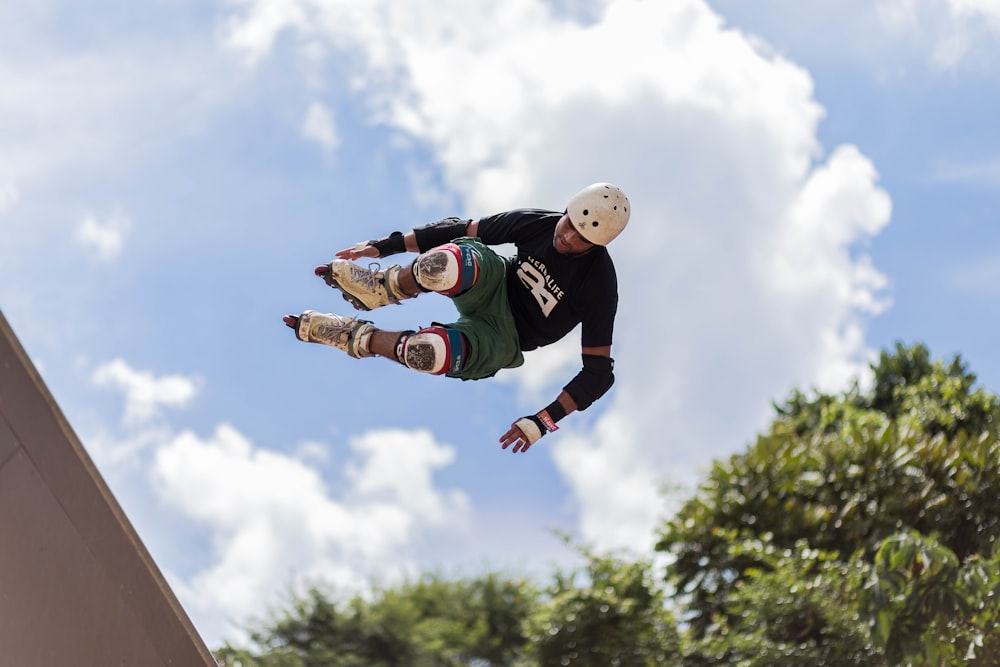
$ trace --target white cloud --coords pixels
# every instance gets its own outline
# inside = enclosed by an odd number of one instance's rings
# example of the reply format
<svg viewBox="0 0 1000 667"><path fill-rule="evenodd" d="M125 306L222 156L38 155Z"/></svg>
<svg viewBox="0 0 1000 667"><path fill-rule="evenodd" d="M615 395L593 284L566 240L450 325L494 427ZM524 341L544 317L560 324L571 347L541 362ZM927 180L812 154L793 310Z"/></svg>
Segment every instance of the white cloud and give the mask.
<svg viewBox="0 0 1000 667"><path fill-rule="evenodd" d="M450 518L450 512L464 507L464 498L460 493L444 497L434 489L431 478L432 470L451 464L456 456L453 449L435 443L428 431L411 432L396 430L382 430L368 433L351 441L351 447L356 453L366 456L362 467L351 466L347 468L347 476L358 497L368 500L381 499L394 504L404 504L413 512L432 524L442 523Z"/></svg>
<svg viewBox="0 0 1000 667"><path fill-rule="evenodd" d="M0 213L2 213L16 204L19 198L19 193L15 183L12 181L7 182L0 181Z"/></svg>
<svg viewBox="0 0 1000 667"><path fill-rule="evenodd" d="M996 33L1000 25L995 0L846 0L839 2L788 3L784 0L758 0L751 4L736 0L713 0L712 6L724 16L729 24L762 36L783 52L802 62L816 62L827 68L865 70L882 82L898 81L918 70L974 67L996 73L995 63L1000 54Z"/></svg>
<svg viewBox="0 0 1000 667"><path fill-rule="evenodd" d="M78 242L85 247L93 251L99 259L105 260L113 259L120 255L124 247L125 239L132 227L132 220L121 211L116 211L103 221L91 214L86 215L77 227L76 236Z"/></svg>
<svg viewBox="0 0 1000 667"><path fill-rule="evenodd" d="M574 332L556 343L526 355L524 365L516 369L504 369L496 376L498 381L518 385L524 394L525 405L546 404L554 398L552 383L553 379L564 378L568 380L579 370L581 361L581 347L578 332Z"/></svg>
<svg viewBox="0 0 1000 667"><path fill-rule="evenodd" d="M118 475L122 470L133 472L142 468L145 463L137 456L140 452L152 450L173 437L173 432L166 424L132 421L127 432L116 432L104 428L87 434L85 438L86 448L101 469Z"/></svg>
<svg viewBox="0 0 1000 667"><path fill-rule="evenodd" d="M455 203L454 194L435 182L436 172L422 165L410 164L406 170L411 186L411 198L416 205L421 208L443 208L454 207Z"/></svg>
<svg viewBox="0 0 1000 667"><path fill-rule="evenodd" d="M915 0L879 0L874 6L876 14L881 22L890 33L901 33L915 29L917 25L917 18L915 4Z"/></svg>
<svg viewBox="0 0 1000 667"><path fill-rule="evenodd" d="M812 302L826 295L862 312L879 313L886 305L878 296L887 283L866 258L853 257L850 251L854 242L872 237L890 220L891 202L887 194L875 187L877 176L873 164L853 146L841 146L831 156L826 164L814 170L789 208L787 217L776 230L770 273L776 288L793 297Z"/></svg>
<svg viewBox="0 0 1000 667"><path fill-rule="evenodd" d="M133 166L135 158L199 129L208 113L227 101L241 80L220 69L225 66L219 56L195 41L147 40L137 44L108 44L102 49L74 49L64 55L51 45L51 36L43 33L10 44L10 49L0 52L0 78L4 83L4 95L0 100L0 125L5 128L0 170L18 175L19 181L36 189L67 166L115 171Z"/></svg>
<svg viewBox="0 0 1000 667"><path fill-rule="evenodd" d="M648 546L661 509L656 500L661 483L690 482L696 468L743 445L771 413L770 402L796 386L833 387L863 367L870 353L864 345L865 318L885 307L884 279L860 249L888 222L891 207L872 163L853 146L838 147L825 159L815 133L822 115L809 74L734 30L724 28L721 19L699 0L659 3L612 0L595 23L584 26L554 19L540 2L480 3L368 3L304 0L284 4L284 17L310 15L308 23L274 20L260 1L233 23L233 40L263 58L276 33L286 29L306 42L324 38L335 48L356 50L367 67L354 81L372 105L374 118L433 148L445 182L464 196L471 215L521 206L561 207L582 184L607 179L624 187L634 206L632 225L612 247L622 291L615 348L617 385L596 410L605 410L592 433L571 433L572 421L550 441L554 456L579 506L582 537L601 546ZM545 369L537 373L512 373L535 393ZM568 381L561 362L551 384Z"/></svg>
<svg viewBox="0 0 1000 667"><path fill-rule="evenodd" d="M959 16L967 16L973 18L984 18L991 23L993 28L1000 30L1000 1L996 0L948 0L948 4L954 13Z"/></svg>
<svg viewBox="0 0 1000 667"><path fill-rule="evenodd" d="M323 443L315 441L307 441L300 444L296 451L296 458L305 461L311 461L317 464L324 464L328 462L330 458L330 454L328 446Z"/></svg>
<svg viewBox="0 0 1000 667"><path fill-rule="evenodd" d="M207 439L188 431L177 432L159 418L162 408L187 406L196 395L198 380L178 375L157 376L134 369L119 358L97 368L91 377L96 386L120 389L126 397L122 430L99 429L87 439L88 450L110 471L147 465L136 456L139 451L152 451L151 486L166 505L211 531L211 553L191 555L190 560L204 563L184 576L170 571L170 581L205 637L216 643L242 635L237 626L257 611L284 602L283 595L318 580L357 593L375 579L385 582L417 570L414 542L464 536L470 516L469 500L462 491L435 487L434 472L455 462L454 448L437 442L425 431L384 430L368 432L349 440L350 455L337 461L328 444L314 441L300 443L294 456L256 446L231 425L222 422ZM337 485L329 487L321 472L335 465Z"/></svg>
<svg viewBox="0 0 1000 667"><path fill-rule="evenodd" d="M93 257L109 257L120 250L124 231L101 214L87 221L73 217L80 202L126 190L138 201L154 190L170 191L170 156L176 157L190 138L205 132L218 112L238 99L246 79L233 73L240 66L216 47L210 22L199 21L178 32L176 19L184 20L184 3L153 3L136 12L89 11L89 37L74 31L74 3L2 3L0 22L0 196L4 235L0 248L0 297L9 316L20 316L23 330L39 332L47 339L43 302L57 307L75 320L81 333L92 326L91 276L83 274L71 285L46 280L37 258L45 256L56 262L79 256L79 243L84 243ZM200 216L188 215L177 220L200 225ZM153 226L142 233L162 232Z"/></svg>
<svg viewBox="0 0 1000 667"><path fill-rule="evenodd" d="M199 380L181 375L169 375L158 377L147 371L136 371L125 361L119 358L103 364L94 371L92 379L96 386L104 388L113 388L121 390L125 396L125 408L123 420L126 425L140 425L160 415L160 407L186 407L196 394Z"/></svg>
<svg viewBox="0 0 1000 667"><path fill-rule="evenodd" d="M946 69L955 68L967 61L987 62L996 54L996 33L1000 31L1000 4L994 0L884 0L875 4L875 10L891 38L912 38L916 44L921 44L932 65Z"/></svg>
<svg viewBox="0 0 1000 667"><path fill-rule="evenodd" d="M306 28L308 24L304 8L300 3L277 0L260 0L243 4L248 6L248 16L234 16L230 18L226 38L227 42L232 48L237 49L247 55L250 62L254 62L271 49L278 34L286 28L295 27Z"/></svg>
<svg viewBox="0 0 1000 667"><path fill-rule="evenodd" d="M216 625L221 617L241 622L249 612L276 604L289 587L319 580L358 591L371 576L384 580L407 573L413 565L407 546L418 536L432 531L460 531L467 521L468 501L462 492L436 489L432 481L433 472L452 463L455 450L434 441L428 432L374 431L350 441L352 456L345 464L345 484L336 497L315 468L288 455L256 447L233 427L222 423L208 439L184 431L156 451L154 477L159 494L169 504L212 530L214 541L212 563L179 586L195 616L205 615L200 631L213 635L224 630Z"/></svg>
<svg viewBox="0 0 1000 667"><path fill-rule="evenodd" d="M340 139L337 133L332 113L328 107L319 102L315 102L310 105L303 123L302 132L303 137L315 142L328 154L333 152L340 145Z"/></svg>
<svg viewBox="0 0 1000 667"><path fill-rule="evenodd" d="M559 467L575 491L575 497L580 509L580 532L593 544L627 550L642 554L651 553L655 537L652 527L668 513L662 490L664 482L662 469L649 465L649 457L638 441L653 434L643 432L645 425L626 410L611 410L598 422L593 433L566 432L554 447L554 457Z"/></svg>

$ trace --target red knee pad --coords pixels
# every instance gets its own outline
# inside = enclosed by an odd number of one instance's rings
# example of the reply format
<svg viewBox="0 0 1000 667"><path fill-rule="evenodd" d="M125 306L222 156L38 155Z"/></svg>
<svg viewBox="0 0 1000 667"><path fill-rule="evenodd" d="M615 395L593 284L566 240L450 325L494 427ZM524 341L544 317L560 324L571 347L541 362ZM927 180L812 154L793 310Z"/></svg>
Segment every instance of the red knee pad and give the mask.
<svg viewBox="0 0 1000 667"><path fill-rule="evenodd" d="M420 255L414 263L413 268L414 277L419 286L427 290L441 293L451 297L464 293L473 287L478 280L480 267L478 257L472 249L466 246L448 243Z"/></svg>
<svg viewBox="0 0 1000 667"><path fill-rule="evenodd" d="M453 374L460 372L467 358L468 348L467 338L459 331L441 326L432 326L409 335L402 343L401 360L410 369L437 375L448 373Z"/></svg>

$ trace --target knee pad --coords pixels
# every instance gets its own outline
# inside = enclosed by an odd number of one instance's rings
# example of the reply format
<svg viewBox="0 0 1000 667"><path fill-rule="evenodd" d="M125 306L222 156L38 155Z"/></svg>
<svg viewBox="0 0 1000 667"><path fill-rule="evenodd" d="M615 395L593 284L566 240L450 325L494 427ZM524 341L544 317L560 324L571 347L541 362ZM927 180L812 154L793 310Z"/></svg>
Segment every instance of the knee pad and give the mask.
<svg viewBox="0 0 1000 667"><path fill-rule="evenodd" d="M397 356L402 363L413 370L437 375L460 372L465 363L468 351L468 341L460 331L440 326L433 326L413 333L401 341Z"/></svg>
<svg viewBox="0 0 1000 667"><path fill-rule="evenodd" d="M467 291L477 283L479 275L479 261L477 255L469 247L448 243L420 255L413 264L413 275L418 285L425 290L437 292L450 296L457 296Z"/></svg>

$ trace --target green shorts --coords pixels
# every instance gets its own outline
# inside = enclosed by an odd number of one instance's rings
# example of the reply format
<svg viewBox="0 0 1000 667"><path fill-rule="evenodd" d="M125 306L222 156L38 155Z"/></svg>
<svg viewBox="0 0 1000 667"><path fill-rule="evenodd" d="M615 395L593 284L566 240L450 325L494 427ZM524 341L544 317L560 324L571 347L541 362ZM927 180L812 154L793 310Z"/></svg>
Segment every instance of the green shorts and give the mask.
<svg viewBox="0 0 1000 667"><path fill-rule="evenodd" d="M471 249L477 256L480 271L477 283L465 293L452 298L459 313L459 320L445 326L459 330L467 337L471 350L461 371L447 375L465 380L481 379L493 376L501 369L521 366L524 362L520 347L515 323L508 303L506 278L509 261L499 256L477 238L464 237L453 240L456 244Z"/></svg>

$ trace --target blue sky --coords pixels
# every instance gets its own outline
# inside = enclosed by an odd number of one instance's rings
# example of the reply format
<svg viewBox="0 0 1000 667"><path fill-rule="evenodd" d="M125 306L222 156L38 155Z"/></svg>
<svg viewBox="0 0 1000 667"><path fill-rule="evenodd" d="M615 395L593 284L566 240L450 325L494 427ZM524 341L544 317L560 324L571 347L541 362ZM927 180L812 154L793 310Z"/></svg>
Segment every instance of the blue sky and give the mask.
<svg viewBox="0 0 1000 667"><path fill-rule="evenodd" d="M714 459L743 449L793 387L843 388L878 350L898 340L927 342L936 358L961 353L989 390L1000 387L1000 357L994 345L1000 284L998 99L1000 4L994 0L895 0L799 3L716 0L568 2L352 2L344 0L166 0L128 5L46 1L0 4L0 306L205 638L216 645L303 582L321 580L346 590L432 568L459 573L494 567L536 573L573 559L552 528L599 548L648 553L658 522L689 487ZM579 187L603 179L623 186L635 208L629 230L611 246L622 290L614 353L618 380L612 393L521 457L495 444L512 421L547 404L578 368L579 339L530 355L526 366L488 381L466 383L416 374L380 359L352 360L335 350L297 343L280 316L308 308L345 313L349 307L312 275L312 267L347 245L450 215L479 216L521 206L561 209ZM380 327L412 328L451 316L449 301L429 295L370 316Z"/></svg>

